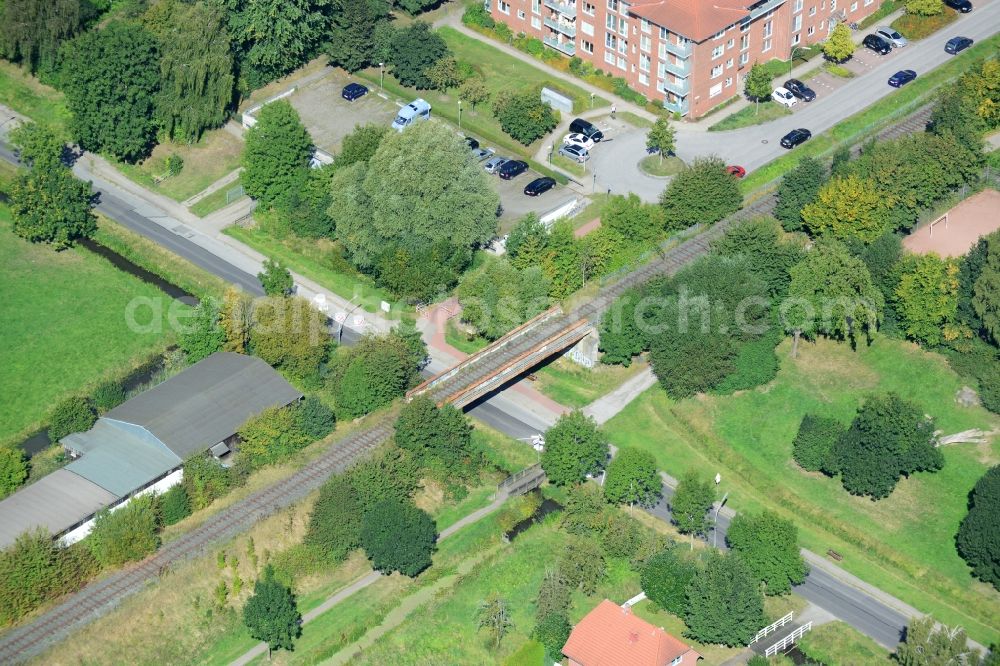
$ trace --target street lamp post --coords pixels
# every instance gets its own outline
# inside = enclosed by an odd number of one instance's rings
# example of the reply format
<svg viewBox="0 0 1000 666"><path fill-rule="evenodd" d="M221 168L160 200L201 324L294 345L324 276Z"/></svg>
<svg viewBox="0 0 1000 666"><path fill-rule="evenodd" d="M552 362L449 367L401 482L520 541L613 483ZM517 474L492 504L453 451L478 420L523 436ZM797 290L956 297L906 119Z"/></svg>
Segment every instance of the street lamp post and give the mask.
<svg viewBox="0 0 1000 666"><path fill-rule="evenodd" d="M713 527L713 548L717 547L717 527L719 512L720 512L728 497L728 491L723 497L715 511L715 517Z"/></svg>
<svg viewBox="0 0 1000 666"><path fill-rule="evenodd" d="M459 120L458 125L459 125L459 129L461 129L462 123L462 101L460 98L458 101Z"/></svg>
<svg viewBox="0 0 1000 666"><path fill-rule="evenodd" d="M552 163L554 144L550 144L548 147L548 162L550 166Z"/></svg>
<svg viewBox="0 0 1000 666"><path fill-rule="evenodd" d="M383 89L384 77L384 62L379 62L380 72L380 91L384 90Z"/></svg>
<svg viewBox="0 0 1000 666"><path fill-rule="evenodd" d="M592 177L592 194L595 193L596 189L596 175L597 177L596 171L594 171Z"/></svg>
<svg viewBox="0 0 1000 666"><path fill-rule="evenodd" d="M593 109L594 103L595 93L590 93L590 108Z"/></svg>

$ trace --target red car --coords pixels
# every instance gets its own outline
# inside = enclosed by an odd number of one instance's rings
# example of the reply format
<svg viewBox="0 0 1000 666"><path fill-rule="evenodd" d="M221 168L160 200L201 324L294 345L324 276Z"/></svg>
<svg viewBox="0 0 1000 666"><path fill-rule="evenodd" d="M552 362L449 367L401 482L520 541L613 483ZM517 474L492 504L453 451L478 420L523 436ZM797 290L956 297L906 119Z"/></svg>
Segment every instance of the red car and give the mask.
<svg viewBox="0 0 1000 666"><path fill-rule="evenodd" d="M735 165L731 165L726 167L727 173L737 178L742 178L746 176L746 171L743 167Z"/></svg>

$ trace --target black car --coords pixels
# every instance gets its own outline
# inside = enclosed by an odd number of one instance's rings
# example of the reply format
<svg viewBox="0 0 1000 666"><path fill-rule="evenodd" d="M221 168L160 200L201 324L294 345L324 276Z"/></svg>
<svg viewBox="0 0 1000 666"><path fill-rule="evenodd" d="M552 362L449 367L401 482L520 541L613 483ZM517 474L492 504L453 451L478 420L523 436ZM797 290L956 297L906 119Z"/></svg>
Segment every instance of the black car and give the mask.
<svg viewBox="0 0 1000 666"><path fill-rule="evenodd" d="M524 189L524 194L528 196L537 196L549 190L555 186L556 182L552 177L540 177L530 182Z"/></svg>
<svg viewBox="0 0 1000 666"><path fill-rule="evenodd" d="M973 6L970 0L944 0L945 5L961 13L967 13L972 12Z"/></svg>
<svg viewBox="0 0 1000 666"><path fill-rule="evenodd" d="M500 178L507 180L511 179L524 172L529 168L526 162L517 160L511 160L502 165L497 172Z"/></svg>
<svg viewBox="0 0 1000 666"><path fill-rule="evenodd" d="M603 133L594 125L590 122L580 118L576 118L571 123L569 129L570 133L579 133L584 135L595 142L600 142L604 137Z"/></svg>
<svg viewBox="0 0 1000 666"><path fill-rule="evenodd" d="M796 97L806 102L811 102L817 97L813 90L797 79L788 79L782 86Z"/></svg>
<svg viewBox="0 0 1000 666"><path fill-rule="evenodd" d="M869 34L864 39L862 43L867 48L881 55L885 55L891 52L892 48L888 41L875 34Z"/></svg>
<svg viewBox="0 0 1000 666"><path fill-rule="evenodd" d="M467 136L464 140L467 144L470 150L475 150L479 148L480 144L476 139Z"/></svg>
<svg viewBox="0 0 1000 666"><path fill-rule="evenodd" d="M350 83L342 89L342 96L345 100L352 101L363 96L369 92L369 88L357 83Z"/></svg>
<svg viewBox="0 0 1000 666"><path fill-rule="evenodd" d="M914 70L902 70L889 77L888 84L893 87L899 88L918 77L917 74Z"/></svg>
<svg viewBox="0 0 1000 666"><path fill-rule="evenodd" d="M811 133L809 130L802 128L793 130L780 139L780 145L787 149L793 148L811 138Z"/></svg>
<svg viewBox="0 0 1000 666"><path fill-rule="evenodd" d="M974 43L974 39L959 36L948 40L945 46L945 52L951 54L957 54L970 47Z"/></svg>

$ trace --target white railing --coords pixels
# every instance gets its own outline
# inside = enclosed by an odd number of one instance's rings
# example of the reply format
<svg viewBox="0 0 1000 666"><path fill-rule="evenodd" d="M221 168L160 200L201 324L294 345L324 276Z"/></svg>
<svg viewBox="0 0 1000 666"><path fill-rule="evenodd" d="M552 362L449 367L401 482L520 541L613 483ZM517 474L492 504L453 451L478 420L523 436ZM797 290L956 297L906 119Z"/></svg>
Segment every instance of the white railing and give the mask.
<svg viewBox="0 0 1000 666"><path fill-rule="evenodd" d="M811 621L797 628L790 634L765 650L765 657L770 657L775 655L786 648L791 645L806 632L810 630L813 622Z"/></svg>
<svg viewBox="0 0 1000 666"><path fill-rule="evenodd" d="M788 614L777 621L760 630L750 642L752 644L772 633L792 620L793 612L789 612Z"/></svg>

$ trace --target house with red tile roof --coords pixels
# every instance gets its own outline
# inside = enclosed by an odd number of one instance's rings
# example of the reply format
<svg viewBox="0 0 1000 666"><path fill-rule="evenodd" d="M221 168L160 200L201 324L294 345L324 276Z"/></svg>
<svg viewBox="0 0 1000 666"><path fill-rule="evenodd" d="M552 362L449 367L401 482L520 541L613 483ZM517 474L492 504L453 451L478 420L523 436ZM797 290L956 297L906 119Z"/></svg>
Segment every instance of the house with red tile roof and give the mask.
<svg viewBox="0 0 1000 666"><path fill-rule="evenodd" d="M630 608L623 608L608 600L604 600L581 620L573 629L562 651L571 666L694 666L701 656L686 644L659 628L634 615Z"/></svg>

